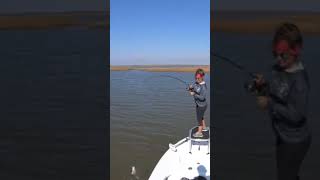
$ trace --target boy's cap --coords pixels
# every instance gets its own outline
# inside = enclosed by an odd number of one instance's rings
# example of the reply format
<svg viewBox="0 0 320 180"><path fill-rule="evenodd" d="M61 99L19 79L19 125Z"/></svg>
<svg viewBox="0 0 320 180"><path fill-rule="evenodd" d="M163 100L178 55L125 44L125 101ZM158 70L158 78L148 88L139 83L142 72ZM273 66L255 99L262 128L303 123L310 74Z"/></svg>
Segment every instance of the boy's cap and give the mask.
<svg viewBox="0 0 320 180"><path fill-rule="evenodd" d="M204 77L204 74L197 73L196 76L196 78L200 78Z"/></svg>
<svg viewBox="0 0 320 180"><path fill-rule="evenodd" d="M293 55L297 56L299 55L301 50L300 46L294 46L296 47L292 49L291 47L290 49L289 43L285 40L279 40L281 41L277 42L274 48L274 52L278 53L278 54L286 52L290 51L289 52Z"/></svg>

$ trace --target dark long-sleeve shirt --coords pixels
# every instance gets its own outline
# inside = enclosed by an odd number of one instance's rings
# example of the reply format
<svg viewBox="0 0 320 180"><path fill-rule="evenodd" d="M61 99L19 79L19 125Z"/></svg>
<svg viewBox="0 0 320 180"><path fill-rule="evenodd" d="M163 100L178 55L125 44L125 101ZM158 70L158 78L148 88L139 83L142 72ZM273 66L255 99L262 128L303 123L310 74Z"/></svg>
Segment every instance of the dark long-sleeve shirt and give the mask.
<svg viewBox="0 0 320 180"><path fill-rule="evenodd" d="M272 121L273 128L279 138L284 141L289 142L299 142L304 140L310 136L310 134L307 123L307 111L309 88L309 83L308 76L306 71L301 63L295 65L292 69L285 71L286 70L281 70L275 66L273 69L272 79L269 85L269 95L270 97L269 110Z"/></svg>

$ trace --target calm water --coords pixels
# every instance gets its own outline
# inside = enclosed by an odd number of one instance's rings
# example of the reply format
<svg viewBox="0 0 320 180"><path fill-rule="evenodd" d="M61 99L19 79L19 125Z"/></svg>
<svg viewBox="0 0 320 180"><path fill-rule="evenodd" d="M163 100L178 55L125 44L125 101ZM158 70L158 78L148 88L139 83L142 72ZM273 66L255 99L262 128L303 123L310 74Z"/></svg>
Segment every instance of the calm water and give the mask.
<svg viewBox="0 0 320 180"><path fill-rule="evenodd" d="M219 179L224 180L236 179L257 180L268 180L275 179L274 137L271 128L271 123L266 113L260 111L255 104L255 99L248 94L243 87L244 78L239 71L222 61L215 60L214 65L213 77L215 82L214 89L213 115L211 124L216 127L214 145L215 156L214 163L215 176ZM253 71L267 73L269 68L272 64L271 44L272 34L268 35L250 35L223 33L214 33L213 38L213 46L214 50L237 61ZM301 175L303 180L311 180L320 177L320 172L317 170L320 165L320 159L318 154L320 151L320 120L319 102L320 98L319 93L320 87L319 78L320 56L318 46L320 40L320 36L305 36L305 45L303 53L303 60L308 70L311 83L311 90L309 108L309 123L313 133L313 140L311 148L304 163Z"/></svg>
<svg viewBox="0 0 320 180"><path fill-rule="evenodd" d="M131 166L135 166L140 179L147 180L158 161L168 148L168 143L174 143L187 136L189 129L197 124L195 118L195 105L192 97L185 89L185 85L176 80L164 77L159 77L159 75L173 75L181 78L191 83L194 77L193 73L166 73L135 71L121 71L123 72L111 71L110 94L111 134L110 138L111 142L111 180L125 180L130 179ZM210 111L207 110L205 116L207 124L210 117ZM210 79L207 74L206 81L210 89ZM211 99L209 93L207 99Z"/></svg>
<svg viewBox="0 0 320 180"><path fill-rule="evenodd" d="M107 56L105 30L80 30L70 29L67 30L0 31L0 53L1 57L0 74L0 108L1 112L0 123L0 179L39 179L44 180L55 179L86 179L105 180L108 162L107 155L107 121L106 100L106 73L108 69L103 60Z"/></svg>

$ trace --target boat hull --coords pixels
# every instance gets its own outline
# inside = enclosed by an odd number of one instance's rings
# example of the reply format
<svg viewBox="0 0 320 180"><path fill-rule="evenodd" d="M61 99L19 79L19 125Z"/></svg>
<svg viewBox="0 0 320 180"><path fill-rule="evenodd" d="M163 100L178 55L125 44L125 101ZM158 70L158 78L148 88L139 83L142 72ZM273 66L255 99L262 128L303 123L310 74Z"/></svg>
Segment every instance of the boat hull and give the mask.
<svg viewBox="0 0 320 180"><path fill-rule="evenodd" d="M189 137L183 139L174 145L169 145L169 148L159 161L153 171L149 179L150 180L180 180L184 178L187 179L193 179L200 176L208 180L210 179L210 148L208 150L208 146L210 147L209 142L205 142L203 141L199 142L195 141L191 141ZM192 143L192 146L189 144Z"/></svg>

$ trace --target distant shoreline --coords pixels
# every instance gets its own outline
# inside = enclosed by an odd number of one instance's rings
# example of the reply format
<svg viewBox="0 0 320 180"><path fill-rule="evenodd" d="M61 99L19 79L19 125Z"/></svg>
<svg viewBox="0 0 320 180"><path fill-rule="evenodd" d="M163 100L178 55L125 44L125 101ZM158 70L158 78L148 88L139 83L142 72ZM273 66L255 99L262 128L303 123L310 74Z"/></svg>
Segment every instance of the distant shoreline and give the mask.
<svg viewBox="0 0 320 180"><path fill-rule="evenodd" d="M210 65L138 65L136 66L110 66L110 70L113 71L127 71L134 70L139 71L158 72L194 72L197 70L195 69L201 68L206 72L210 72Z"/></svg>
<svg viewBox="0 0 320 180"><path fill-rule="evenodd" d="M320 35L320 12L294 12L264 11L212 11L210 15L214 18L211 18L211 32L219 32L242 33L272 33L279 24L283 22L291 22L296 24L300 28L303 33L308 34L313 34Z"/></svg>
<svg viewBox="0 0 320 180"><path fill-rule="evenodd" d="M211 32L251 33L272 33L278 24L285 21L294 23L299 26L303 33L320 35L320 12L295 12L289 11L285 12L275 11L243 11L229 10L227 11L211 11L211 21L210 28ZM44 12L30 13L8 14L0 14L0 30L18 30L39 29L62 28L74 27L97 28L104 28L108 29L110 25L110 16L108 11L76 11L74 12Z"/></svg>

